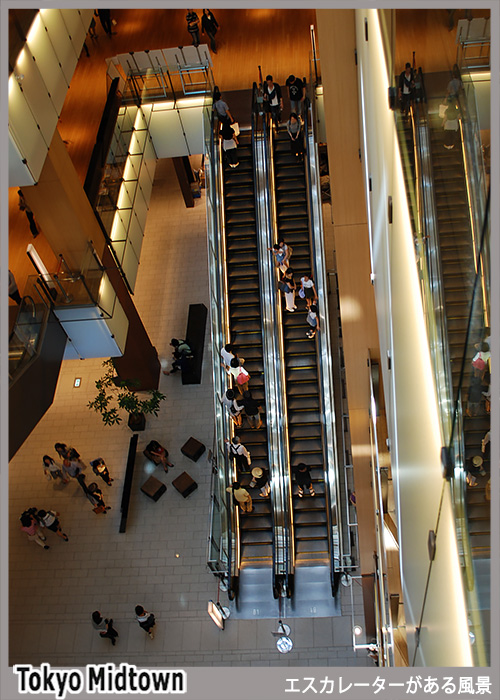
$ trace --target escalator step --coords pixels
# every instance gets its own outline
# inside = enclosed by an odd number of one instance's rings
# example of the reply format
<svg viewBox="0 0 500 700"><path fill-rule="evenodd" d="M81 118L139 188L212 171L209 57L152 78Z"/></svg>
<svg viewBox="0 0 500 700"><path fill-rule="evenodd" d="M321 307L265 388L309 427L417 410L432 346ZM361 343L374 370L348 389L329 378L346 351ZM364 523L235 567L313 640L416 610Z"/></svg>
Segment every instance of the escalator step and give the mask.
<svg viewBox="0 0 500 700"><path fill-rule="evenodd" d="M227 212L226 217L226 223L232 226L240 224L244 224L248 226L255 226L256 222L255 213L253 210L251 212L247 211L239 212Z"/></svg>
<svg viewBox="0 0 500 700"><path fill-rule="evenodd" d="M288 370L303 369L315 369L317 365L316 360L316 353L305 353L301 354L287 354L286 361L286 366Z"/></svg>
<svg viewBox="0 0 500 700"><path fill-rule="evenodd" d="M304 189L304 192L300 194L300 193L293 194L286 191L277 193L276 199L278 207L283 206L289 204L297 205L306 206L306 194Z"/></svg>
<svg viewBox="0 0 500 700"><path fill-rule="evenodd" d="M297 495L297 487L294 483L294 493L293 502L294 520L297 521L299 514L304 513L304 517L308 518L308 513L310 512L314 513L320 510L326 519L325 507L326 509L326 500L324 496L317 493L314 497L310 496L306 489L304 497L300 498Z"/></svg>
<svg viewBox="0 0 500 700"><path fill-rule="evenodd" d="M230 308L232 308L233 303L240 304L250 304L256 306L260 309L260 295L258 291L243 290L239 290L239 291L229 295Z"/></svg>
<svg viewBox="0 0 500 700"><path fill-rule="evenodd" d="M231 324L231 329L233 333L236 332L242 335L252 333L261 333L261 322L260 317L257 319L252 319L238 320ZM240 342L240 338L238 336L238 342ZM260 342L262 342L261 339L260 337Z"/></svg>
<svg viewBox="0 0 500 700"><path fill-rule="evenodd" d="M319 394L303 396L299 393L298 395L291 395L287 396L287 402L289 412L312 410L313 411L319 411L320 405Z"/></svg>
<svg viewBox="0 0 500 700"><path fill-rule="evenodd" d="M254 225L240 223L229 226L226 221L226 236L228 239L234 237L247 238L254 241L256 247L256 229Z"/></svg>
<svg viewBox="0 0 500 700"><path fill-rule="evenodd" d="M289 398L300 399L304 397L313 397L315 400L318 396L318 385L317 381L312 381L310 382L304 382L293 384L287 384L287 395Z"/></svg>
<svg viewBox="0 0 500 700"><path fill-rule="evenodd" d="M272 542L272 534L271 530L272 526L272 518L268 516L257 515L253 512L246 515L240 529L243 535L244 532L247 536L243 541L250 544L252 535L254 543L257 540L263 543ZM266 534L269 537L266 539Z"/></svg>
<svg viewBox="0 0 500 700"><path fill-rule="evenodd" d="M328 542L326 538L325 539L313 540L312 541L297 539L296 544L296 555L306 555L311 553L322 554L326 556L328 555Z"/></svg>
<svg viewBox="0 0 500 700"><path fill-rule="evenodd" d="M246 304L244 302L239 304L233 303L231 306L231 319L235 321L242 319L260 319L260 307L254 303L250 303Z"/></svg>
<svg viewBox="0 0 500 700"><path fill-rule="evenodd" d="M281 216L279 219L279 228L280 234L286 236L292 231L301 231L308 232L308 222L307 218L301 217L293 218Z"/></svg>
<svg viewBox="0 0 500 700"><path fill-rule="evenodd" d="M313 510L305 511L301 509L295 513L294 521L296 526L317 526L326 525L327 522L325 510L320 508L318 503L318 510ZM309 502L311 503L316 500L316 497L312 497ZM306 498L298 499L302 501Z"/></svg>
<svg viewBox="0 0 500 700"><path fill-rule="evenodd" d="M302 540L327 540L327 529L326 524L324 526L318 525L314 527L310 527L296 526L295 531L295 536L297 541Z"/></svg>
<svg viewBox="0 0 500 700"><path fill-rule="evenodd" d="M316 437L316 438L311 437L307 439L299 438L298 439L290 438L290 447L291 451L295 457L300 456L296 463L304 462L309 465L309 463L307 455L318 452L322 453L322 443L320 438Z"/></svg>
<svg viewBox="0 0 500 700"><path fill-rule="evenodd" d="M287 382L306 382L317 381L317 367L308 369L290 370L287 367L286 374L286 378Z"/></svg>
<svg viewBox="0 0 500 700"><path fill-rule="evenodd" d="M272 544L267 544L265 545L244 545L241 549L241 555L242 559L246 562L250 562L254 560L266 559L271 560L272 558ZM244 515L243 515L242 518L249 517Z"/></svg>
<svg viewBox="0 0 500 700"><path fill-rule="evenodd" d="M302 408L299 410L296 409L294 410L290 408L290 404L288 401L288 421L289 425L292 425L308 423L320 424L321 420L321 415L318 408L312 409L308 409ZM319 396L318 398L318 404L319 402Z"/></svg>
<svg viewBox="0 0 500 700"><path fill-rule="evenodd" d="M289 432L290 438L296 440L301 439L306 440L319 439L321 436L321 423L318 422L314 423L309 423L293 424L289 425Z"/></svg>

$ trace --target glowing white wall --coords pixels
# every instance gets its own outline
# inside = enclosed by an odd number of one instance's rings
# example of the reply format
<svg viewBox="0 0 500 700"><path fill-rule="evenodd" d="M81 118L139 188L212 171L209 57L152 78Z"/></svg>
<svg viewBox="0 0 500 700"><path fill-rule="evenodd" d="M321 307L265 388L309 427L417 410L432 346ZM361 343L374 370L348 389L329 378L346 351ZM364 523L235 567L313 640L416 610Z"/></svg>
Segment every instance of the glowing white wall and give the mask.
<svg viewBox="0 0 500 700"><path fill-rule="evenodd" d="M393 114L388 107L388 76L376 10L356 10L357 48L363 128L363 159L366 183L371 178L371 194L366 190L369 199L371 250L386 406L391 447L391 458L399 523L401 561L410 663L415 649L415 627L419 625L428 571L428 531L435 529L443 483L440 461L441 437L432 368L421 301L413 240ZM448 486L445 484L435 559L433 565L422 624L421 642L414 665L441 666L468 666L472 664L466 612L453 515ZM392 197L393 219L389 225L388 197ZM368 21L368 42L365 38L365 17ZM392 369L388 369L387 354L391 355Z"/></svg>

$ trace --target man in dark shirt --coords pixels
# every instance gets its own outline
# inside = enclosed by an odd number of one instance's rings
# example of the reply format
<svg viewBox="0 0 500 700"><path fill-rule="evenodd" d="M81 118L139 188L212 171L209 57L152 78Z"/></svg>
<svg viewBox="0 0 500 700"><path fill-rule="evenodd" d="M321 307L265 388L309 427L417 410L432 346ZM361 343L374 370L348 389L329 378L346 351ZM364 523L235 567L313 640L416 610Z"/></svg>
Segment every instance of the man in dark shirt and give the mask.
<svg viewBox="0 0 500 700"><path fill-rule="evenodd" d="M263 85L263 98L266 112L270 112L275 123L276 127L277 127L280 120L280 114L283 107L282 93L279 84L274 83L272 75L266 75L266 81Z"/></svg>
<svg viewBox="0 0 500 700"><path fill-rule="evenodd" d="M305 98L303 81L291 74L288 78L286 82L288 89L291 108L291 112L301 116L302 108L302 104Z"/></svg>
<svg viewBox="0 0 500 700"><path fill-rule="evenodd" d="M413 98L415 85L414 74L411 64L408 61L405 66L405 70L400 74L398 88L398 94L401 106L401 114L407 116L409 112L410 104Z"/></svg>
<svg viewBox="0 0 500 700"><path fill-rule="evenodd" d="M262 421L259 410L261 408L258 402L252 396L251 391L244 391L243 396L243 401L242 401L246 416L247 416L250 427L254 429L259 429L262 425Z"/></svg>
<svg viewBox="0 0 500 700"><path fill-rule="evenodd" d="M312 483L312 481L309 469L305 463L300 463L293 468L295 478L298 488L298 495L301 499L304 494L304 488L308 488L311 496L315 496L315 492Z"/></svg>
<svg viewBox="0 0 500 700"><path fill-rule="evenodd" d="M193 9L188 9L186 14L187 28L192 37L192 44L196 47L200 44L199 26L199 19L197 14Z"/></svg>

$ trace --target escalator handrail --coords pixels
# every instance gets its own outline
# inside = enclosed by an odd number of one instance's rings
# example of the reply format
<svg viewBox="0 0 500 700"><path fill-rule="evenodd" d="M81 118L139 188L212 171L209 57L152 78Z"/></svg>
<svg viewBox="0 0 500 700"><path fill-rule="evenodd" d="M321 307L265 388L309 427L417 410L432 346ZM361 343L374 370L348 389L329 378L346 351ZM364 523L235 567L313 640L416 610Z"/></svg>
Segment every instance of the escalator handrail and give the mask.
<svg viewBox="0 0 500 700"><path fill-rule="evenodd" d="M279 479L274 490L278 489L276 500L279 504L280 520L277 531L281 533L280 544L282 548L280 559L283 563L280 573L280 578L283 582L285 589L289 591L289 576L293 576L295 565L294 540L294 526L291 487L291 480L287 414L286 383L283 358L284 353L283 327L280 295L278 295L275 282L271 289L273 310L276 321L272 327L273 331L274 345L276 349L275 378L275 385L280 388L276 393L277 406L279 418L279 461L278 465ZM267 211L268 223L268 229L272 234L272 240L277 242L278 238L276 207L274 152L271 144L273 137L272 126L268 126L264 117L263 121L264 139L264 151L267 170L267 197L269 204ZM267 268L271 267L273 277L274 270L267 257L266 264Z"/></svg>
<svg viewBox="0 0 500 700"><path fill-rule="evenodd" d="M339 457L336 436L336 431L332 429L328 441L325 432L329 428L324 421L322 428L323 453L325 461L324 467L325 479L325 493L328 539L330 555L330 578L333 591L335 584L336 572L343 568L345 555L343 544L343 525L339 484ZM306 144L306 154L305 163L307 190L308 212L311 247L311 264L313 268L315 283L319 286L319 280L323 282L322 288L326 291L326 276L324 255L317 259L315 235L315 220L313 210L313 198L311 161L312 157L309 136L314 137L313 123L310 114L312 107L308 95L304 101L304 128ZM319 306L318 315L321 319L321 332L316 334L317 344L318 383L323 416L326 416L324 391L326 381L333 393L333 383L332 378L323 376L327 370L321 356L324 339L329 337L329 325L327 313L320 313L321 305L325 311L325 305L319 297L318 302ZM335 563L334 519L335 515L338 533L337 540L339 560L337 569ZM335 422L335 416L333 396L330 407L332 422ZM319 200L318 209L318 215L321 225L319 229L323 230L321 216L321 200ZM334 475L334 484L330 478L331 470L326 467L332 467ZM330 463L328 445L331 441Z"/></svg>

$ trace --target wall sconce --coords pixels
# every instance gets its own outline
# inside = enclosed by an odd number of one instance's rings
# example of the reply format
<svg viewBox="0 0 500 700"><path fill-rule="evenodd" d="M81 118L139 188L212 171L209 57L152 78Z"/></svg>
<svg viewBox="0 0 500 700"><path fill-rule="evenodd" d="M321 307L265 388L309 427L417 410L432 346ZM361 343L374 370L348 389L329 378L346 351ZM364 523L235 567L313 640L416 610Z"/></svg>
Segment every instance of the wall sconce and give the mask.
<svg viewBox="0 0 500 700"><path fill-rule="evenodd" d="M214 602L210 600L208 603L208 608L207 610L209 615L216 625L222 630L224 630L225 624L225 620L230 616L230 612L229 608L222 606L219 602Z"/></svg>

